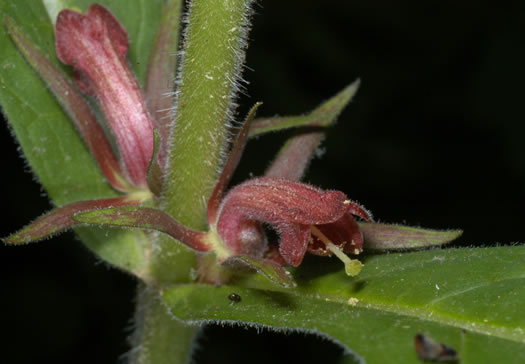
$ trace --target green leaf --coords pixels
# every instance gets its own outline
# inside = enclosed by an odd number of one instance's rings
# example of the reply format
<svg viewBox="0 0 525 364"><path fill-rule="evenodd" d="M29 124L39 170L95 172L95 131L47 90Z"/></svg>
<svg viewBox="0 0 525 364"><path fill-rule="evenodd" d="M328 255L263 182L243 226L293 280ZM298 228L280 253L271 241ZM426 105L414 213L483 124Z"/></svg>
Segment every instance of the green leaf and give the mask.
<svg viewBox="0 0 525 364"><path fill-rule="evenodd" d="M0 29L0 47L2 54L0 61L0 103L4 112L30 166L54 203L59 206L76 201L115 197L117 195L105 180L71 122L43 83L18 51L9 37L5 28ZM128 29L131 42L130 62L140 80L144 82L151 44L160 16L163 1L140 0L124 1L100 1L114 11L119 19ZM143 232L136 232L115 230L80 228L77 232L85 244L103 259L121 268L137 272L143 269L144 258L142 252L145 239ZM55 55L53 29L48 15L41 1L27 0L0 2L0 13L6 14L12 18L31 42L35 44L49 59L54 66L69 74L70 70L60 64ZM69 1L85 11L91 1Z"/></svg>
<svg viewBox="0 0 525 364"><path fill-rule="evenodd" d="M280 117L261 118L254 120L250 132L250 137L270 132L282 130L290 128L305 126L314 127L326 127L334 124L338 116L352 99L359 87L360 81L357 80L345 88L333 97L319 105L316 109L307 114L298 116Z"/></svg>
<svg viewBox="0 0 525 364"><path fill-rule="evenodd" d="M260 280L237 281L239 285L218 287L192 284L168 287L163 290L163 298L176 317L191 323L230 323L234 320L252 326L264 327L274 330L289 329L328 334L349 348L368 363L420 363L414 348L414 336L419 332L425 332L438 342L447 344L458 351L462 364L499 362L504 363L521 363L525 361L525 316L522 311L525 298L525 246L487 248L434 250L399 254L389 254L364 257L365 267L359 276L350 279L343 271L335 271L325 258L314 258L296 270L294 277L299 286L288 290L266 285ZM229 305L228 295L232 292L239 294L243 300L235 305Z"/></svg>
<svg viewBox="0 0 525 364"><path fill-rule="evenodd" d="M358 222L359 226L364 238L364 247L365 251L388 251L424 248L443 245L452 241L460 237L464 231L460 230L445 230L443 231L391 224L376 223Z"/></svg>

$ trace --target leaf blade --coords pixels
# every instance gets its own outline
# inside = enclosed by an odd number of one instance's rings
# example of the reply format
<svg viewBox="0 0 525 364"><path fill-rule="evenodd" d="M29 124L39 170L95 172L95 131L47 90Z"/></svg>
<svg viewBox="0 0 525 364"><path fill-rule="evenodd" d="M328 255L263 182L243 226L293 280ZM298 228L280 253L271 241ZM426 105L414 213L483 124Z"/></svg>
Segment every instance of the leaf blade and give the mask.
<svg viewBox="0 0 525 364"><path fill-rule="evenodd" d="M164 298L175 315L187 321L200 322L207 321L228 322L239 320L261 327L298 328L308 331L319 330L332 336L359 354L369 363L399 362L408 363L420 363L412 344L416 332L427 332L439 342L445 343L457 349L464 364L484 362L483 357L500 357L504 362L518 363L525 358L525 319L521 313L521 303L525 295L525 269L522 263L525 256L525 246L491 248L434 250L410 253L369 256L365 261L365 267L358 277L350 279L340 271L336 272L320 259L305 267L297 269L294 276L298 284L296 291L275 288L253 289L251 282L244 282L243 287L224 286L218 289L202 285L189 285L164 289ZM235 308L223 303L223 296L232 290L241 295L242 300ZM512 355L499 348L512 348ZM183 301L193 308L185 307Z"/></svg>

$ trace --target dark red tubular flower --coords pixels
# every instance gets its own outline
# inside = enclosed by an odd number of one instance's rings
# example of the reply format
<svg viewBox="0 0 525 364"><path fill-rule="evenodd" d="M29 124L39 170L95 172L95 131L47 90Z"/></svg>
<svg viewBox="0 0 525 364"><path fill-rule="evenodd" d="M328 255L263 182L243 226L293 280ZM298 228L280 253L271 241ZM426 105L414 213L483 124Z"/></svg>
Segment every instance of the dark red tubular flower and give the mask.
<svg viewBox="0 0 525 364"><path fill-rule="evenodd" d="M147 185L147 168L153 154L154 136L153 130L154 124L146 105L144 96L126 61L126 54L128 50L128 37L126 31L110 11L97 4L92 4L85 14L70 10L63 10L58 14L55 31L57 56L63 63L74 66L76 85L84 92L97 98L109 127L116 139L124 168L133 185L144 189Z"/></svg>
<svg viewBox="0 0 525 364"><path fill-rule="evenodd" d="M299 266L306 252L321 255L337 255L345 264L347 273L352 276L358 274L363 265L358 261L349 259L344 253L358 254L362 251L363 237L353 215L371 222L371 216L364 208L349 200L344 193L337 191L324 191L306 184L291 180L288 176L301 177L310 157L322 138L322 134L316 132L315 141L308 135L306 149L300 137L287 144L289 148L283 149L272 166L281 165L277 168L271 168L273 177L263 177L251 179L233 188L222 198L224 191L239 161L247 139L255 106L238 135L208 204L208 219L210 226L210 238L215 234L219 237L210 239L211 245L215 246L219 259L224 261L228 256L245 255L265 260L269 259L284 265ZM268 223L276 229L280 236L277 253L267 245L260 223ZM299 148L303 156L301 165L292 165L282 162L297 154Z"/></svg>
<svg viewBox="0 0 525 364"><path fill-rule="evenodd" d="M117 190L126 193L116 198L74 202L58 208L44 215L25 228L5 239L6 242L17 244L38 240L66 229L76 224L72 217L76 214L119 206L138 205L154 197L147 184L148 166L152 158L154 140L153 121L146 107L145 98L126 61L128 46L127 32L113 15L106 8L94 3L85 14L70 10L63 10L58 15L55 29L57 57L63 62L73 66L76 86L72 84L62 72L51 64L47 58L23 35L12 20L6 19L7 28L11 37L28 62L45 82L61 106L71 119L109 183ZM109 130L116 138L117 154L112 149L111 144L90 107L78 89L96 98L99 103Z"/></svg>
<svg viewBox="0 0 525 364"><path fill-rule="evenodd" d="M295 267L299 265L307 251L322 255L329 255L333 253L341 257L343 249L357 255L362 248L362 236L352 216L354 214L370 220L369 214L358 205L348 200L344 193L330 190L324 191L302 183L281 179L262 177L250 180L232 189L223 200L219 209L217 224L217 231L227 248L234 254L253 254L254 248L245 244L243 239L244 227L248 221L266 222L272 225L280 233L279 253L287 264Z"/></svg>

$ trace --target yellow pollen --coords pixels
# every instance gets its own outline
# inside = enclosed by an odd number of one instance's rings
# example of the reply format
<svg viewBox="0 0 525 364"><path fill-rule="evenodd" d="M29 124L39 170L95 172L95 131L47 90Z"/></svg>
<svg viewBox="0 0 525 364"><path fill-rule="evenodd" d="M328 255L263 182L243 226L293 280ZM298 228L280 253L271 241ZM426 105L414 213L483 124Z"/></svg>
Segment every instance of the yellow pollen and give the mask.
<svg viewBox="0 0 525 364"><path fill-rule="evenodd" d="M338 258L345 264L345 271L348 276L355 276L359 274L362 269L363 265L359 260L353 260L348 257L341 249L330 241L318 228L311 224L310 228L313 234L323 242L328 250L329 250Z"/></svg>

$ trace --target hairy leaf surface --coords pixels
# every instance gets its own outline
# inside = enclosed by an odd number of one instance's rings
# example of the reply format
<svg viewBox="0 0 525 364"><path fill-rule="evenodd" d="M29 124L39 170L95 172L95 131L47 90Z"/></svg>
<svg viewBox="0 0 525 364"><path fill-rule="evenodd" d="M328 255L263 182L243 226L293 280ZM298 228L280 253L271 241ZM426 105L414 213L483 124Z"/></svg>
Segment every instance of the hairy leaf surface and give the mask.
<svg viewBox="0 0 525 364"><path fill-rule="evenodd" d="M241 324L278 330L299 329L310 332L327 334L349 348L368 363L420 363L415 351L413 341L415 335L420 332L428 334L438 342L447 344L457 350L464 364L497 362L520 363L525 360L525 316L522 311L525 298L525 246L488 248L433 250L419 252L368 256L363 259L365 266L361 274L354 278L347 277L337 263L321 258L313 259L293 272L299 287L289 290L261 285L262 281L253 278L238 281L236 285L219 287L200 285L184 285L165 288L163 297L175 315L189 322L233 323L238 320ZM231 306L227 296L233 292L239 294L243 301Z"/></svg>

